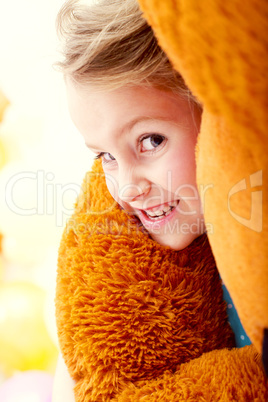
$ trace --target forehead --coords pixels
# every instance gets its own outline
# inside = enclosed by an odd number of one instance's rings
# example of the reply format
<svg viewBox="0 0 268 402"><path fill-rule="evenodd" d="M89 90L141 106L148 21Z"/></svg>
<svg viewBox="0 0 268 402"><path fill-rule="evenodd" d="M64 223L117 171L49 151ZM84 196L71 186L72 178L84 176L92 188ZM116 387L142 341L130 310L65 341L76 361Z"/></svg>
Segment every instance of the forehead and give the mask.
<svg viewBox="0 0 268 402"><path fill-rule="evenodd" d="M78 129L85 138L87 144L98 143L101 138L107 139L107 137L118 139L123 132L130 132L137 124L145 130L151 127L156 127L157 122L171 122L174 124L185 126L189 120L189 115L192 119L193 108L190 103L173 93L153 88L139 87L123 87L118 89L107 91L101 91L91 86L87 86L66 81L67 89L68 101L71 118Z"/></svg>
<svg viewBox="0 0 268 402"><path fill-rule="evenodd" d="M128 113L126 117L129 115L139 114L143 111L148 117L165 116L168 110L169 114L175 113L185 114L189 107L188 102L173 93L153 88L148 88L139 86L131 87L123 87L118 89L106 91L101 91L91 86L80 85L69 80L66 83L67 89L68 103L71 111L79 114L86 112L86 114L94 116L94 113L101 114L105 112L110 112L116 114L123 114Z"/></svg>

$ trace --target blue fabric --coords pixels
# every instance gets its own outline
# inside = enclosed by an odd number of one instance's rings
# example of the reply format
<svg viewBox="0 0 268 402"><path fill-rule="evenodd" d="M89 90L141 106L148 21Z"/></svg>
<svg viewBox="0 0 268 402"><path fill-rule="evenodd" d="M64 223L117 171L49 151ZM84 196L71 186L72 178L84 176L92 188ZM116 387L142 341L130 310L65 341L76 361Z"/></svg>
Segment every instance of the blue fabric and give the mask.
<svg viewBox="0 0 268 402"><path fill-rule="evenodd" d="M229 322L235 335L236 345L239 348L252 344L246 333L241 323L234 305L229 293L225 285L223 283L222 285L223 293L223 297L227 304L227 311Z"/></svg>

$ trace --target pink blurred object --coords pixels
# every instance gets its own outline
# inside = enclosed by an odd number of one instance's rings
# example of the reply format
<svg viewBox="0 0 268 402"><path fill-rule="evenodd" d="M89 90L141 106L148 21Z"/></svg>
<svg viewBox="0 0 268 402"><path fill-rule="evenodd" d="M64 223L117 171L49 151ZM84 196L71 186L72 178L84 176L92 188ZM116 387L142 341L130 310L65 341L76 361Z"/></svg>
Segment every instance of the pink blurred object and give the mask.
<svg viewBox="0 0 268 402"><path fill-rule="evenodd" d="M53 376L47 372L34 370L28 370L30 371L21 372L14 375L5 381L0 387L0 402L51 402L52 398Z"/></svg>

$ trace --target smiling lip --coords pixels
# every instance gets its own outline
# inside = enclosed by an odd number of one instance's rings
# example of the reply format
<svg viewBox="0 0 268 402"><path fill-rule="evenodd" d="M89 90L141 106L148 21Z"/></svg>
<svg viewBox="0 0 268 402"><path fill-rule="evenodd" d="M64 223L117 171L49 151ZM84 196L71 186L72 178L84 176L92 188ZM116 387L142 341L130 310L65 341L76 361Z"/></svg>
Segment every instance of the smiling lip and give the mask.
<svg viewBox="0 0 268 402"><path fill-rule="evenodd" d="M138 212L138 216L144 226L149 230L157 227L159 230L159 227L165 225L169 220L173 218L173 217L176 212L176 208L179 203L179 200L175 200L177 201L170 202L163 204L144 210L137 210Z"/></svg>

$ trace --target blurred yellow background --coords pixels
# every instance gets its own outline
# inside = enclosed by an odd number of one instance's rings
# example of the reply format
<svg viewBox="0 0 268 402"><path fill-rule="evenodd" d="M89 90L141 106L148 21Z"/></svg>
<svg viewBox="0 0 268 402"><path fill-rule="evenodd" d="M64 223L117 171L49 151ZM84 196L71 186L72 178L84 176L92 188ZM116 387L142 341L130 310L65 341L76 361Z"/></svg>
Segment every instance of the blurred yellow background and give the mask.
<svg viewBox="0 0 268 402"><path fill-rule="evenodd" d="M32 380L37 370L40 375L53 377L58 351L58 347L54 313L54 303L57 261L57 252L64 225L70 215L84 175L92 164L93 156L85 146L82 139L71 122L67 108L64 83L61 74L54 69L53 65L60 57L60 46L56 35L55 22L57 13L63 2L62 0L15 0L2 3L0 17L0 179L0 225L1 241L0 264L0 401L15 400L11 390L19 387L21 375L28 376L32 383L39 383ZM38 396L32 389L32 399L25 397L25 401L38 402L46 400L44 394ZM20 400L24 400L22 390Z"/></svg>

